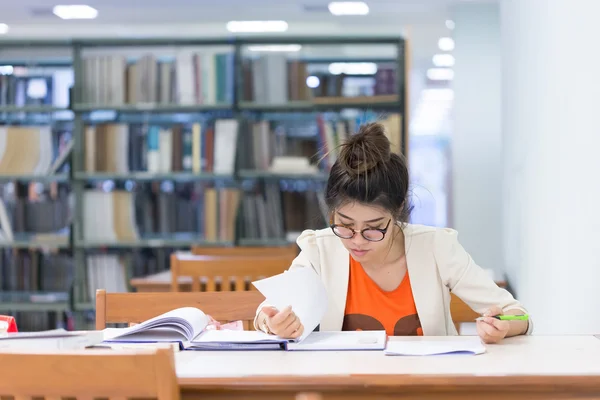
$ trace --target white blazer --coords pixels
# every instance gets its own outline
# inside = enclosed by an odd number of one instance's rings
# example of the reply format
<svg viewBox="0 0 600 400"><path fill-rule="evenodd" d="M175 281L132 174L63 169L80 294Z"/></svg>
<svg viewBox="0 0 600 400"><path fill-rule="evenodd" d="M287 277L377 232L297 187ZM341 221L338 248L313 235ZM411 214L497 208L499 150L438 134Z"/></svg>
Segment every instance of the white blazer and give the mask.
<svg viewBox="0 0 600 400"><path fill-rule="evenodd" d="M491 306L497 306L504 310L518 309L527 314L526 309L506 290L497 286L485 271L475 263L458 241L456 231L448 228L439 228L408 224L403 229L405 237L406 259L414 299L424 336L445 336L458 334L450 314L450 291L459 297L477 313L482 313ZM301 268L311 268L320 276L328 295L328 307L318 329L324 331L340 331L343 323L349 279L349 253L343 245L340 238L334 235L330 228L319 230L305 230L296 240L302 252L293 260L290 269ZM526 334L531 334L534 325L529 319L529 326ZM255 329L259 328L255 317ZM257 315L263 304L262 303L257 310Z"/></svg>

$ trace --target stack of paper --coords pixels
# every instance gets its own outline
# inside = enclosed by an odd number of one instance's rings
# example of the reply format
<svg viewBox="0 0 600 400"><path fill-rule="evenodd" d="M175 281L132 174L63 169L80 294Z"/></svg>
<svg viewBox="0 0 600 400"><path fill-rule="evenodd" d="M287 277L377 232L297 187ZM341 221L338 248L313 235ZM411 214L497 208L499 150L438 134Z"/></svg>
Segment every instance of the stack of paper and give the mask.
<svg viewBox="0 0 600 400"><path fill-rule="evenodd" d="M19 350L72 350L83 349L101 343L103 339L103 331L67 331L63 329L54 330L37 332L29 332L7 333L0 336L0 349Z"/></svg>
<svg viewBox="0 0 600 400"><path fill-rule="evenodd" d="M475 355L485 353L486 349L478 337L456 337L437 340L399 340L389 341L384 352L386 355L407 356L424 356L433 355L456 354L462 354Z"/></svg>

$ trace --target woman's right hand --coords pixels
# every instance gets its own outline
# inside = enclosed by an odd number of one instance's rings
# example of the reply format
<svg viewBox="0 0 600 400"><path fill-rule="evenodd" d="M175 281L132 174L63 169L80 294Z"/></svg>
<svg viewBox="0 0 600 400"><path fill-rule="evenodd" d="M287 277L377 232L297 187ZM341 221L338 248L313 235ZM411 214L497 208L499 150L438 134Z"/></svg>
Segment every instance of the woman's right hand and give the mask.
<svg viewBox="0 0 600 400"><path fill-rule="evenodd" d="M269 333L276 335L282 338L293 339L300 337L304 330L304 328L300 320L292 310L290 306L287 307L280 311L274 307L266 306L261 309L261 314L259 323L259 327L263 329L263 322L268 329Z"/></svg>

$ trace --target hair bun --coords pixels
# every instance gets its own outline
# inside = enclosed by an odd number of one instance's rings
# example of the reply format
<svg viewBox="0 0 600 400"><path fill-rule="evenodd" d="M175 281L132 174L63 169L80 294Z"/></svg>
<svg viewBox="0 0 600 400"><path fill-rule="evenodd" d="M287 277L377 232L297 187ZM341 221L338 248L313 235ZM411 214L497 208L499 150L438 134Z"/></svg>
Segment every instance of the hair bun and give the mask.
<svg viewBox="0 0 600 400"><path fill-rule="evenodd" d="M358 133L350 137L341 147L338 161L345 171L352 175L359 175L365 173L379 165L384 165L390 160L391 156L390 142L385 133L384 125L377 123L370 123L360 127Z"/></svg>

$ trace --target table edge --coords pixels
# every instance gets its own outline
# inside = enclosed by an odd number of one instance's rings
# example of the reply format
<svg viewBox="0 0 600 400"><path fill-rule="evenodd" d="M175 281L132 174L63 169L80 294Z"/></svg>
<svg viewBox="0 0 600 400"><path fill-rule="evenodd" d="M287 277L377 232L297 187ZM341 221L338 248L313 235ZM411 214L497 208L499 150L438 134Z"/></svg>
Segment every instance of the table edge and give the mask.
<svg viewBox="0 0 600 400"><path fill-rule="evenodd" d="M419 392L428 391L443 392L460 390L464 391L477 390L484 386L488 390L496 390L504 392L550 392L558 390L575 390L579 392L591 391L596 392L600 391L600 377L596 375L517 375L513 376L501 375L494 376L454 375L386 375L368 374L366 375L282 376L254 376L223 378L178 378L179 385L184 390L236 390L270 391L277 390L358 390L363 389L371 391L375 389L384 390L399 389Z"/></svg>

